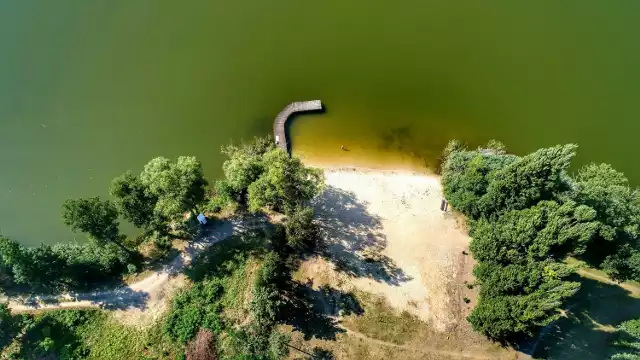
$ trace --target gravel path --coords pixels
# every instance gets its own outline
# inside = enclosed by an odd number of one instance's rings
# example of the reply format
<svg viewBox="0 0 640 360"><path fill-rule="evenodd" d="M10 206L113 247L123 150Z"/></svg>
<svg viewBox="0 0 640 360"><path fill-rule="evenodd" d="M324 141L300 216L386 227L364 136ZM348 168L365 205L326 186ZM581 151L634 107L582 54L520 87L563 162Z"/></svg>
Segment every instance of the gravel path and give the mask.
<svg viewBox="0 0 640 360"><path fill-rule="evenodd" d="M197 254L211 245L223 240L236 232L245 230L239 220L223 221L212 228L205 230L205 235L197 241L191 243L177 256L160 270L153 273L149 276L138 282L126 286L103 291L64 294L60 295L33 295L23 299L14 298L9 300L9 307L14 313L45 309L79 308L94 307L109 309L125 309L134 308L145 309L153 296L165 287L171 278L180 273L188 265Z"/></svg>

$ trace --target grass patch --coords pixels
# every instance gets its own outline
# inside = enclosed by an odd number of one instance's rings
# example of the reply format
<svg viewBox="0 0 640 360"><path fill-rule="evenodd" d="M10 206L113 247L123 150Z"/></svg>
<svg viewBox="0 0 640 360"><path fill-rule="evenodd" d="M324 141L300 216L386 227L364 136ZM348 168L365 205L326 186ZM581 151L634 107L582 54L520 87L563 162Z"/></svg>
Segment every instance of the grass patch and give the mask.
<svg viewBox="0 0 640 360"><path fill-rule="evenodd" d="M163 359L174 359L183 353L183 347L163 334L160 322L148 329L136 329L117 323L106 311L92 309L90 310L57 310L22 316L22 336L3 352L3 358L14 359Z"/></svg>
<svg viewBox="0 0 640 360"><path fill-rule="evenodd" d="M351 315L344 318L343 323L348 329L362 333L369 337L376 339L401 345L409 341L424 325L418 318L405 311L399 313L390 306L383 297L363 292L357 292L356 296L364 310L363 315Z"/></svg>
<svg viewBox="0 0 640 360"><path fill-rule="evenodd" d="M250 311L248 307L251 300L253 286L257 273L262 263L257 258L249 258L243 265L238 267L225 281L225 290L220 301L224 310L223 312L224 318L233 323L238 324L244 323L249 316Z"/></svg>
<svg viewBox="0 0 640 360"><path fill-rule="evenodd" d="M97 323L88 333L86 340L88 346L91 350L89 359L175 359L183 353L183 346L174 341L163 333L161 325L157 324L146 330L141 330L122 325L111 319L105 319L102 323Z"/></svg>
<svg viewBox="0 0 640 360"><path fill-rule="evenodd" d="M237 235L232 235L224 241L216 244L208 248L195 259L190 267L185 272L188 277L193 281L199 281L209 276L224 277L230 276L237 268L239 264L244 263L250 256L260 256L266 252L264 234L257 232L256 233Z"/></svg>

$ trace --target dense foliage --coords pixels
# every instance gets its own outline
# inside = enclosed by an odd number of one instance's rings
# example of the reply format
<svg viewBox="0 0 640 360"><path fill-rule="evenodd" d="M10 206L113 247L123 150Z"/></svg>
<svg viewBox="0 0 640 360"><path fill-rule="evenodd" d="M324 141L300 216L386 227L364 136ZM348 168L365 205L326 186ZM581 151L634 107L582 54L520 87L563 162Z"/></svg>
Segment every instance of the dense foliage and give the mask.
<svg viewBox="0 0 640 360"><path fill-rule="evenodd" d="M479 302L468 319L475 329L494 339L507 340L521 334L531 335L538 327L546 325L558 317L558 308L579 289L580 283L567 280L574 270L562 262L568 256L578 256L594 263L616 279L640 279L640 254L637 247L640 206L637 191L631 189L625 177L606 164L585 166L574 179L567 172L575 153L576 145L561 145L539 150L521 157L506 154L504 146L494 141L484 148L469 151L454 141L444 150L442 170L444 194L453 207L470 218L471 250L478 264L473 271L481 287Z"/></svg>
<svg viewBox="0 0 640 360"><path fill-rule="evenodd" d="M165 327L168 334L182 343L186 343L196 335L201 328L209 329L214 332L219 332L221 328L220 312L221 308L219 301L223 291L223 287L220 281L216 279L208 279L193 286L190 290L182 292L175 297L173 301L173 309L166 321Z"/></svg>
<svg viewBox="0 0 640 360"><path fill-rule="evenodd" d="M614 352L609 360L640 360L640 319L632 319L634 320L625 321L617 327L617 335L613 344Z"/></svg>
<svg viewBox="0 0 640 360"><path fill-rule="evenodd" d="M176 359L182 352L182 346L163 334L156 325L146 329L140 329L120 324L110 318L107 312L100 310L75 310L67 309L28 314L13 315L0 313L2 324L12 323L13 338L11 343L2 342L3 359L97 359Z"/></svg>
<svg viewBox="0 0 640 360"><path fill-rule="evenodd" d="M312 248L316 245L317 233L317 227L313 220L314 212L312 207L302 207L300 208L296 208L288 217L284 225L286 234L287 244L293 249L297 251L303 251Z"/></svg>
<svg viewBox="0 0 640 360"><path fill-rule="evenodd" d="M239 147L229 146L222 151L231 158L224 164L225 179L214 184L209 205L219 210L232 203L252 212L267 210L285 212L284 225L273 225L252 242L228 241L199 256L186 273L194 282L175 296L169 313L148 331L125 329L109 319L106 312L99 310L62 310L33 315L12 316L6 305L0 304L0 341L3 347L12 346L12 350L4 353L13 358L58 358L65 359L88 358L174 358L178 355L191 359L209 358L242 359L280 359L288 356L290 336L276 330L285 297L282 289L290 285L292 257L315 246L317 231L309 201L323 189L323 179L320 171L306 167L297 159L274 147L269 137ZM184 213L197 214L205 201L207 184L200 163L191 157L179 157L175 163L165 158L156 158L150 161L138 177L128 171L112 181L110 191L113 201L93 197L67 200L63 205L62 221L74 231L85 233L90 241L82 244L70 243L27 248L14 241L0 237L0 281L4 289L17 288L22 291L55 293L90 289L105 281L119 279L125 271L134 272L141 255L137 252L140 238L153 238L157 245L170 246L172 236L194 237L200 227L192 215L187 221ZM141 237L128 238L120 232L118 220L122 217L145 232Z"/></svg>
<svg viewBox="0 0 640 360"><path fill-rule="evenodd" d="M62 206L63 210L62 218L64 223L74 231L79 231L85 233L94 241L104 243L113 243L128 251L121 241L118 218L119 214L114 204L108 200L103 201L98 197L91 198L69 199L64 202Z"/></svg>
<svg viewBox="0 0 640 360"><path fill-rule="evenodd" d="M151 192L147 190L138 177L134 176L129 171L112 180L110 190L110 194L114 197L116 206L124 218L129 221L138 228L150 228L154 222L154 210L157 199Z"/></svg>
<svg viewBox="0 0 640 360"><path fill-rule="evenodd" d="M172 307L164 324L165 332L172 338L182 343L191 343L201 341L196 336L204 329L210 331L214 336L210 345L217 344L216 353L221 359L280 359L288 353L289 336L275 330L282 301L281 288L290 277L289 270L278 253L266 249L274 245L262 234L247 238L235 238L236 242L218 244L215 248L198 259L189 275L198 281L195 285L181 292L174 298ZM256 259L259 259L259 268L248 277L248 270L254 266ZM240 314L238 319L224 314L229 311ZM252 295L246 300L242 294L246 291Z"/></svg>
<svg viewBox="0 0 640 360"><path fill-rule="evenodd" d="M30 292L46 292L55 293L64 291L88 289L96 283L117 279L125 267L128 255L112 244L102 245L92 242L80 244L76 243L60 243L53 246L43 244L35 248L24 247L16 242L6 238L0 237L0 260L3 272L3 278L2 287L6 290L22 284Z"/></svg>
<svg viewBox="0 0 640 360"><path fill-rule="evenodd" d="M112 181L110 191L114 201L93 197L66 200L62 205L62 220L72 231L85 233L90 241L86 243L59 243L53 246L43 245L33 248L24 248L18 243L0 236L0 285L5 292L21 291L54 293L62 291L85 290L107 281L119 279L124 272L135 272L142 259L137 247L148 238L153 242L153 251L148 254L161 257L169 252L172 236L193 237L199 233L193 219L183 220L184 212L194 212L200 204L204 202L206 181L200 164L194 157L179 157L175 163L163 158L155 158L148 163L139 178L127 172ZM119 226L120 215L146 232L141 237L130 238L120 233Z"/></svg>
<svg viewBox="0 0 640 360"><path fill-rule="evenodd" d="M187 212L196 212L199 204L203 202L205 197L207 181L205 180L202 167L195 157L188 157L180 156L174 164L168 159L161 157L154 158L145 166L140 176L141 185L144 186L146 195L156 200L154 208L155 213L168 219L179 219Z"/></svg>
<svg viewBox="0 0 640 360"><path fill-rule="evenodd" d="M278 148L274 147L269 138L257 138L254 142L240 146L230 145L222 149L222 153L228 156L229 160L225 161L223 165L225 180L216 185L216 197L232 200L254 212L265 208L286 213L291 213L300 207L304 206L322 190L324 184L322 174L320 170L307 167L296 157L291 157L285 152Z"/></svg>

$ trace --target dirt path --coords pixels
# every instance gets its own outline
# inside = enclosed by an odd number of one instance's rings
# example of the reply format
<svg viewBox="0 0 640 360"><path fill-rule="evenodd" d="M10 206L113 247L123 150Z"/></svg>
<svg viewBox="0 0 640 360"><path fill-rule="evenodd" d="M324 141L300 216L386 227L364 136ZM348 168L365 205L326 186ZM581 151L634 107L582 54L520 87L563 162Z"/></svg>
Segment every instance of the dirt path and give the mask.
<svg viewBox="0 0 640 360"><path fill-rule="evenodd" d="M161 299L164 295L163 289L169 285L170 280L180 273L192 260L200 252L213 244L223 240L239 230L243 232L244 228L240 221L225 221L218 225L206 230L204 235L197 241L191 243L174 259L160 270L153 273L141 281L126 286L104 291L77 293L71 293L59 295L45 295L41 296L33 295L24 299L13 298L9 300L9 308L15 313L46 309L79 308L96 307L117 310L123 310L134 308L143 311L149 308L153 308L153 302Z"/></svg>
<svg viewBox="0 0 640 360"><path fill-rule="evenodd" d="M487 355L477 354L469 352L462 352L442 350L418 348L393 343L368 337L368 336L359 332L351 330L339 324L338 327L346 331L347 335L359 338L368 342L377 344L383 346L391 347L428 354L434 354L445 355L453 357L469 359L493 359L493 357Z"/></svg>

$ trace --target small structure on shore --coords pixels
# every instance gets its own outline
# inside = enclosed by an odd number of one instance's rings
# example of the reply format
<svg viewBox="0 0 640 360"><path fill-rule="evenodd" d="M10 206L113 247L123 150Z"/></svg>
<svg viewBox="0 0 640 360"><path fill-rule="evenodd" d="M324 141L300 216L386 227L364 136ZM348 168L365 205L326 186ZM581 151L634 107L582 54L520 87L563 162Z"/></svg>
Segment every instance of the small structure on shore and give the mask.
<svg viewBox="0 0 640 360"><path fill-rule="evenodd" d="M205 225L207 222L206 216L204 214L200 213L197 217L197 220L201 223L199 224Z"/></svg>
<svg viewBox="0 0 640 360"><path fill-rule="evenodd" d="M276 145L289 153L289 147L285 127L288 118L295 113L301 112L318 111L324 110L321 100L314 100L312 101L294 102L286 106L277 116L274 121L274 137Z"/></svg>
<svg viewBox="0 0 640 360"><path fill-rule="evenodd" d="M444 199L442 199L441 204L441 208L440 206L441 211L446 212L447 212L448 208L448 202Z"/></svg>

